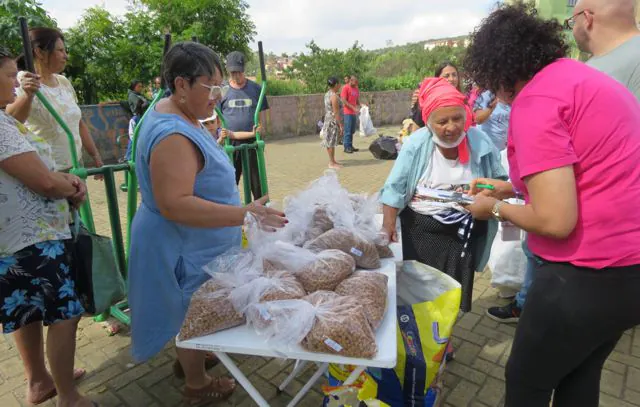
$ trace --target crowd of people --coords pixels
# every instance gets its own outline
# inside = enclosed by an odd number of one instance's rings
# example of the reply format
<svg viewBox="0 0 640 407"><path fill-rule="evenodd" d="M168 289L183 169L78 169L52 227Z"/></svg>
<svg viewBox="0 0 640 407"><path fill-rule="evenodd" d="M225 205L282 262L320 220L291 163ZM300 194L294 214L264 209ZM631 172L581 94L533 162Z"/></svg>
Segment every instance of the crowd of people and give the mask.
<svg viewBox="0 0 640 407"><path fill-rule="evenodd" d="M597 407L602 366L625 331L640 324L640 252L635 244L640 238L640 214L633 209L640 196L640 33L636 25L633 0L580 0L565 25L539 18L527 5L500 5L473 33L462 71L449 61L421 83L411 102L412 133L403 146L380 195L384 218L383 229L390 241L397 241L397 221L401 224L403 258L417 260L454 277L463 286L462 313L471 310L474 274L485 269L499 224L507 222L527 232L523 247L528 258L523 287L510 304L486 311L497 321L519 323L506 370L506 407L568 406ZM245 56L235 51L227 56L228 87L223 84L224 69L221 58L207 46L191 42L176 43L165 56L161 78L157 78L155 91L167 95L149 110L139 131L135 162L143 200L133 221L128 275L133 357L142 363L161 351L180 331L192 294L209 278L201 269L222 253L241 246L241 228L247 216L257 217L268 229L286 226L286 215L264 204L255 154L249 164L253 203L242 206L237 186L243 169L238 156L232 164L221 145L228 139L234 146L253 142L264 126L265 99L257 127L254 122L261 88L244 76ZM74 368L75 336L78 321L84 312L74 283L71 233L72 211L85 201L85 182L68 172L73 165L67 137L34 94L43 91L72 130L78 158L84 148L96 166L104 165L81 115L72 85L62 74L67 58L63 35L55 29L31 29L36 73L25 72L7 52L0 51L0 316L4 334L14 334L27 377L26 402L38 405L57 395L58 407L88 407L97 405L79 393L74 382L86 372ZM329 78L322 135L331 168L340 168L334 153L341 140L346 153L356 152L352 142L360 99L357 77L349 76L342 85L337 78ZM237 386L232 379L207 375L218 360L201 351L178 349L173 373L185 379L184 400L189 404L225 400ZM140 81L133 81L127 98L136 124L147 108ZM586 64L568 58L564 29L571 29L580 49L593 55ZM473 201L434 201L429 195L432 190L471 194ZM463 74L476 85L467 96L460 89ZM225 130L214 111L218 107L226 120ZM524 204L506 202L513 197L523 198ZM46 343L43 338L43 325L49 328Z"/></svg>

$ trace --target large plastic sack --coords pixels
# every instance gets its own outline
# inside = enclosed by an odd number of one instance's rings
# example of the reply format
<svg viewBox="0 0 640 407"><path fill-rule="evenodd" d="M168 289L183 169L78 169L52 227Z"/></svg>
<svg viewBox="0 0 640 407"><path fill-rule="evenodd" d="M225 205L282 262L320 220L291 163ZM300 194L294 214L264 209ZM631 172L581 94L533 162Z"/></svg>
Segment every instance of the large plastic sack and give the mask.
<svg viewBox="0 0 640 407"><path fill-rule="evenodd" d="M521 240L511 241L504 241L502 237L505 230L501 224L493 243L489 260L488 265L492 273L492 278L491 283L493 287L507 288L519 290L523 283L526 269L527 260L523 250Z"/></svg>
<svg viewBox="0 0 640 407"><path fill-rule="evenodd" d="M360 110L359 120L360 122L360 130L359 132L361 137L368 137L373 135L377 133L377 129L374 126L370 114L368 106L362 106Z"/></svg>
<svg viewBox="0 0 640 407"><path fill-rule="evenodd" d="M369 149L372 154L376 159L385 160L395 160L398 155L397 145L398 141L395 138L387 136L381 136L372 142Z"/></svg>
<svg viewBox="0 0 640 407"><path fill-rule="evenodd" d="M458 315L461 298L461 286L457 281L436 269L414 261L404 263L402 272L397 274L398 320L398 362L395 369L381 369L371 368L367 370L368 375L377 383L376 399L393 407L415 406L426 407L437 405L441 388L438 380L444 368L444 362L451 332ZM330 374L335 368L345 369L339 365L330 365Z"/></svg>

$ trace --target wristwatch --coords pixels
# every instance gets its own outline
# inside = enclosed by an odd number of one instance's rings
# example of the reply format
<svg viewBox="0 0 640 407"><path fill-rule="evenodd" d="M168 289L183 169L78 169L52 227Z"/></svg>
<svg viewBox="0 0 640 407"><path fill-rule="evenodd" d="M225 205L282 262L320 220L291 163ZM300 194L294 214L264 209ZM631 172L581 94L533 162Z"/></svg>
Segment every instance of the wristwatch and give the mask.
<svg viewBox="0 0 640 407"><path fill-rule="evenodd" d="M497 221L501 222L504 220L503 219L500 215L500 208L504 202L503 201L500 201L496 202L491 211L493 216Z"/></svg>

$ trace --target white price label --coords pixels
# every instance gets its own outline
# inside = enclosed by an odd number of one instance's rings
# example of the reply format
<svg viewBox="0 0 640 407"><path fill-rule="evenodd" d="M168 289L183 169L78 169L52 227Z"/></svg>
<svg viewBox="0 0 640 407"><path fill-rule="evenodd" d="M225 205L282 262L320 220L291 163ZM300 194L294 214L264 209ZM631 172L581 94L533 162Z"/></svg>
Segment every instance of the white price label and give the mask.
<svg viewBox="0 0 640 407"><path fill-rule="evenodd" d="M343 349L343 347L339 344L333 340L329 338L328 338L323 342L332 349L337 352L341 352Z"/></svg>
<svg viewBox="0 0 640 407"><path fill-rule="evenodd" d="M358 257L362 257L363 253L363 252L354 247L352 248L351 248L350 252L354 255Z"/></svg>

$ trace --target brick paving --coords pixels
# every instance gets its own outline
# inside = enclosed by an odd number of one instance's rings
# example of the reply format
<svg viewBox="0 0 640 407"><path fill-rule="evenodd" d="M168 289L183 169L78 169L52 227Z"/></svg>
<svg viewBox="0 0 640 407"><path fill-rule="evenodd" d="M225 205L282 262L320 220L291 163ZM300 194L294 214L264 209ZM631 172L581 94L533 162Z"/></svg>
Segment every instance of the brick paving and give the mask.
<svg viewBox="0 0 640 407"><path fill-rule="evenodd" d="M135 366L129 354L130 337L125 329L115 336L108 336L103 326L84 318L78 332L77 366L88 369L88 374L80 383L80 389L106 407L181 406L180 390L183 383L173 377L171 369L175 354L172 344L148 363ZM504 368L509 354L515 327L496 323L484 315L486 308L497 303L497 291L491 287L488 273L478 274L474 288L474 309L459 321L453 333L457 359L448 365L445 375L445 407L489 407L502 406L504 395ZM319 146L319 139L312 136L270 143L267 151L268 173L272 200L277 201L321 175L326 165L326 155ZM601 386L601 407L623 407L640 406L640 327L634 331L626 333L604 367ZM292 361L271 360L237 355L234 359L272 406L285 406L312 373L309 369L282 394L278 395L276 389L292 368ZM351 156L337 155L346 165L340 172L341 181L350 190L372 192L380 188L393 163L376 161L366 150ZM1 337L0 342L0 407L16 407L24 405L24 383L22 366L11 337ZM89 183L95 220L99 233L109 234L108 216L102 186L92 179ZM320 406L322 399L319 383L301 402L300 406ZM255 406L244 390L239 389L227 405ZM124 222L125 195L120 195L121 216ZM356 144L364 150L369 140L356 139ZM224 368L220 366L214 369L213 374L225 374ZM388 135L396 129L382 129ZM55 406L52 400L43 406Z"/></svg>

